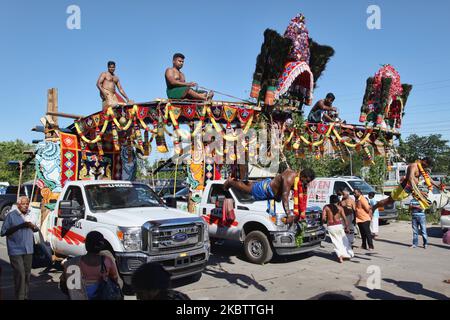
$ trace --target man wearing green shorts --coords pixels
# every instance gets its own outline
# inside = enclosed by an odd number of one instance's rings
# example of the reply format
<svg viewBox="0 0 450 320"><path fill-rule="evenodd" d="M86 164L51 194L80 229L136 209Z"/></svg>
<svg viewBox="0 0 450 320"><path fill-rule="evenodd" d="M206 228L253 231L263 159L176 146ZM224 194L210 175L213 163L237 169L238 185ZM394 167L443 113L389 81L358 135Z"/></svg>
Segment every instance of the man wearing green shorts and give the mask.
<svg viewBox="0 0 450 320"><path fill-rule="evenodd" d="M184 55L180 53L176 53L173 57L173 67L166 70L165 75L166 82L167 86L167 95L169 99L181 99L204 100L209 100L214 96L212 91L208 93L204 91L198 92L191 88L198 85L194 82L186 82L185 77L181 70L184 64Z"/></svg>

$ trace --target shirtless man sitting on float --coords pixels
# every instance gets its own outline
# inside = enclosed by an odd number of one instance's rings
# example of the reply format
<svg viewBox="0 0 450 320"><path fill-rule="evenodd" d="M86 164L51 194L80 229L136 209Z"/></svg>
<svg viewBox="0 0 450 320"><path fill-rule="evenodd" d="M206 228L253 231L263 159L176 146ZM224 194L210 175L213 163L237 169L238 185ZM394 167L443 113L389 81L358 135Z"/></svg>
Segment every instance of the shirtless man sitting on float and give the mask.
<svg viewBox="0 0 450 320"><path fill-rule="evenodd" d="M185 77L181 70L183 68L185 56L180 53L176 53L173 57L173 67L166 69L165 76L167 88L167 95L169 99L181 99L204 100L211 100L214 94L212 91L208 93L203 91L196 91L190 87L196 87L198 83L192 82L186 82Z"/></svg>
<svg viewBox="0 0 450 320"><path fill-rule="evenodd" d="M305 217L307 198L307 185L315 179L315 172L310 169L304 169L299 173L293 170L288 169L271 180L270 178L257 182L245 182L229 178L224 185L225 189L234 188L246 193L251 194L256 201L267 200L274 200L278 202L282 201L284 210L288 218L286 222L287 224L291 224ZM289 208L289 196L291 191L295 189L295 182L298 175L301 182L301 190L297 191L303 194L302 197L304 199L303 203L299 203L299 216L295 216Z"/></svg>

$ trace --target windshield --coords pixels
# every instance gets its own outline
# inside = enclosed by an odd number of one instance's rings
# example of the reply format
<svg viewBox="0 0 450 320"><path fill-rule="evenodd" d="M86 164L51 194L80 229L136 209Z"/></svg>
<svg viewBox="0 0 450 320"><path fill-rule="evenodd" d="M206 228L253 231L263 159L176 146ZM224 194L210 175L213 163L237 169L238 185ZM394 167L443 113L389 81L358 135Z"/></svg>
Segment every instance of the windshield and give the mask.
<svg viewBox="0 0 450 320"><path fill-rule="evenodd" d="M354 180L352 181L348 181L349 185L350 184L353 189L359 189L362 193L362 194L366 195L371 192L377 193L376 192L369 184L362 180Z"/></svg>
<svg viewBox="0 0 450 320"><path fill-rule="evenodd" d="M85 187L87 199L89 206L92 211L105 211L124 208L155 207L159 207L164 205L162 201L147 185L141 184L101 184L97 185L90 185Z"/></svg>

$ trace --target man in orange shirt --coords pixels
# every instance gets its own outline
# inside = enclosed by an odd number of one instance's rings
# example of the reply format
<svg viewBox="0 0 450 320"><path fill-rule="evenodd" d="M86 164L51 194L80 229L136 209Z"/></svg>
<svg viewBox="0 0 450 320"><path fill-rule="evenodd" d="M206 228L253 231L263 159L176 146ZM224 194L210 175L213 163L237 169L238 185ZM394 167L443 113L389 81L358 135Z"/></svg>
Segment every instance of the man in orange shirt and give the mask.
<svg viewBox="0 0 450 320"><path fill-rule="evenodd" d="M356 221L358 225L361 234L362 242L362 248L366 250L374 250L372 235L370 229L370 225L372 218L372 210L366 198L364 197L359 189L355 189L354 192L356 203ZM367 243L370 246L367 249Z"/></svg>

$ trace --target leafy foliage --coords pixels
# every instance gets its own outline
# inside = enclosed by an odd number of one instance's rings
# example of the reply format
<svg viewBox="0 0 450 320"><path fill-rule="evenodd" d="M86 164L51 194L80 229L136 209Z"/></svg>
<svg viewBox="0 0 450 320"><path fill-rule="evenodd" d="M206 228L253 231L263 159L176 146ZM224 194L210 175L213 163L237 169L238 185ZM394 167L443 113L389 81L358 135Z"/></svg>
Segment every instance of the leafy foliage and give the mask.
<svg viewBox="0 0 450 320"><path fill-rule="evenodd" d="M404 140L400 140L400 144L398 150L401 156L409 163L416 161L416 160L427 156L433 158L435 163L434 162L433 172L436 173L450 174L450 148L447 140L442 139L442 135L438 134L434 134L427 136L420 136L413 134Z"/></svg>
<svg viewBox="0 0 450 320"><path fill-rule="evenodd" d="M0 142L0 181L4 182L8 182L12 185L17 185L19 180L19 173L18 166L13 166L8 164L9 161L24 161L30 156L23 153L26 151L33 150L33 146L24 142L20 140L15 140L17 141ZM22 182L28 181L33 179L35 171L34 165L28 165L24 170L23 175Z"/></svg>

